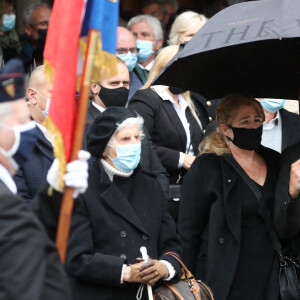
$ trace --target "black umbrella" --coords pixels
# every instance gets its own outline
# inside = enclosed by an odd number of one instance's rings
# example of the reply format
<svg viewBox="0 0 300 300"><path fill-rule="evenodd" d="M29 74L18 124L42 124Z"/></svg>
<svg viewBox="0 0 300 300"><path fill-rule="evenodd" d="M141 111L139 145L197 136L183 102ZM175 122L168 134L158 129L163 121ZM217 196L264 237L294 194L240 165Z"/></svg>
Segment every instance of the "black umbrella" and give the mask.
<svg viewBox="0 0 300 300"><path fill-rule="evenodd" d="M260 1L252 1L233 5L221 11L209 20L185 46L181 48L172 60L156 78L152 83L184 88L199 93L208 99L221 98L229 93L237 91L250 94L256 97L267 98L298 99L299 94L300 46L300 0L262 0Z"/></svg>

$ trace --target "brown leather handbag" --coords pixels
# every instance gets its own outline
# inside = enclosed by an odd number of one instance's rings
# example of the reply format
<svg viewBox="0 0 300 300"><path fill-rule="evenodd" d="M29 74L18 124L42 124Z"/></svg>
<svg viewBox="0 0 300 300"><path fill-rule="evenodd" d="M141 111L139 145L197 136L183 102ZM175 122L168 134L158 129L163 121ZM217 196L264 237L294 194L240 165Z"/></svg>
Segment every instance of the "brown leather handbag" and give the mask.
<svg viewBox="0 0 300 300"><path fill-rule="evenodd" d="M213 294L210 288L203 282L194 278L194 277L179 258L177 254L172 252L165 253L171 255L181 264L183 274L180 281L175 284L169 284L165 282L164 285L158 288L154 292L154 299L157 300L213 300Z"/></svg>

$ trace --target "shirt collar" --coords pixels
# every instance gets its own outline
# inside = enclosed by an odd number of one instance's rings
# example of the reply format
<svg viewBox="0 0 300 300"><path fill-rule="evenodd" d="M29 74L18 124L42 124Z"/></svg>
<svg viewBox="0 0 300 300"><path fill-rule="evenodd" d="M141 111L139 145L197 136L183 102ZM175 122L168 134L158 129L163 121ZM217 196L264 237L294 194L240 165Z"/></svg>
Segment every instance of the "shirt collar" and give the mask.
<svg viewBox="0 0 300 300"><path fill-rule="evenodd" d="M168 91L168 87L167 86L159 85L153 85L155 86L151 86L151 90L152 88L162 99L162 100L166 101L167 100L175 104L175 102L172 97L169 93ZM178 95L178 99L180 106L183 111L185 111L186 107L190 106L189 105L187 101L181 96L183 95Z"/></svg>
<svg viewBox="0 0 300 300"><path fill-rule="evenodd" d="M263 129L269 129L269 130L275 127L276 125L277 127L279 123L280 125L281 120L281 116L279 110L276 114L275 118L274 118L271 120L270 121L268 124L265 122L263 124Z"/></svg>
<svg viewBox="0 0 300 300"><path fill-rule="evenodd" d="M139 67L148 71L150 71L152 68L154 63L154 59L145 67L138 63L138 65Z"/></svg>
<svg viewBox="0 0 300 300"><path fill-rule="evenodd" d="M100 112L104 112L106 108L103 107L97 104L93 101L92 100L92 105L94 105Z"/></svg>

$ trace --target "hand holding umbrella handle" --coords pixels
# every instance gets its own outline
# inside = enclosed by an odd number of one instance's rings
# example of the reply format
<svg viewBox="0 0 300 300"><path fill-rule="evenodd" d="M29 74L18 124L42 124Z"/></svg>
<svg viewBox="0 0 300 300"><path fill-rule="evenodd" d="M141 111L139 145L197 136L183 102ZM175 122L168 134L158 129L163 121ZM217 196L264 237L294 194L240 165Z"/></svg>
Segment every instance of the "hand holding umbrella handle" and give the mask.
<svg viewBox="0 0 300 300"><path fill-rule="evenodd" d="M142 259L146 262L148 261L149 255L148 257L146 246L145 248L144 246L140 248L140 251L142 255ZM147 284L147 288L148 296L149 300L153 300L153 296L152 289L151 285Z"/></svg>

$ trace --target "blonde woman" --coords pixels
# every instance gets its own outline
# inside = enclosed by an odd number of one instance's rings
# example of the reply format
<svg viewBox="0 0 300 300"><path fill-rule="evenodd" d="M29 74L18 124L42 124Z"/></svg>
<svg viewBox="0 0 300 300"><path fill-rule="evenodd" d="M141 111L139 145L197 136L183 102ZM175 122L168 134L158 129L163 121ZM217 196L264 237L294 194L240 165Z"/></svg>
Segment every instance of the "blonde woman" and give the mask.
<svg viewBox="0 0 300 300"><path fill-rule="evenodd" d="M278 261L265 220L265 216L270 214L273 209L275 193L275 187L279 166L279 155L276 151L261 146L262 125L265 118L263 109L260 103L254 98L238 94L231 94L223 99L218 105L216 113L218 129L204 140L200 146L202 154L198 156L184 179L182 195L179 212L178 229L183 249L183 261L196 277L206 282L212 289L216 300L279 300ZM259 190L261 197L256 197L254 189Z"/></svg>
<svg viewBox="0 0 300 300"><path fill-rule="evenodd" d="M156 58L148 79L143 88L133 95L129 104L129 108L139 113L144 119L147 130L152 139L153 144L160 160L170 176L171 191L170 200L171 213L176 221L177 219L178 201L172 201L180 199L180 186L173 186L181 183L182 177L192 164L198 151L199 144L203 137L203 133L201 124L196 114L188 92L176 88L165 86L149 86L156 76L177 52L179 46L169 46L162 49Z"/></svg>
<svg viewBox="0 0 300 300"><path fill-rule="evenodd" d="M178 45L185 42L189 41L197 32L207 21L208 20L204 15L196 13L197 12L188 11L182 13L178 16L176 18L171 28L169 36L168 44L171 45Z"/></svg>

